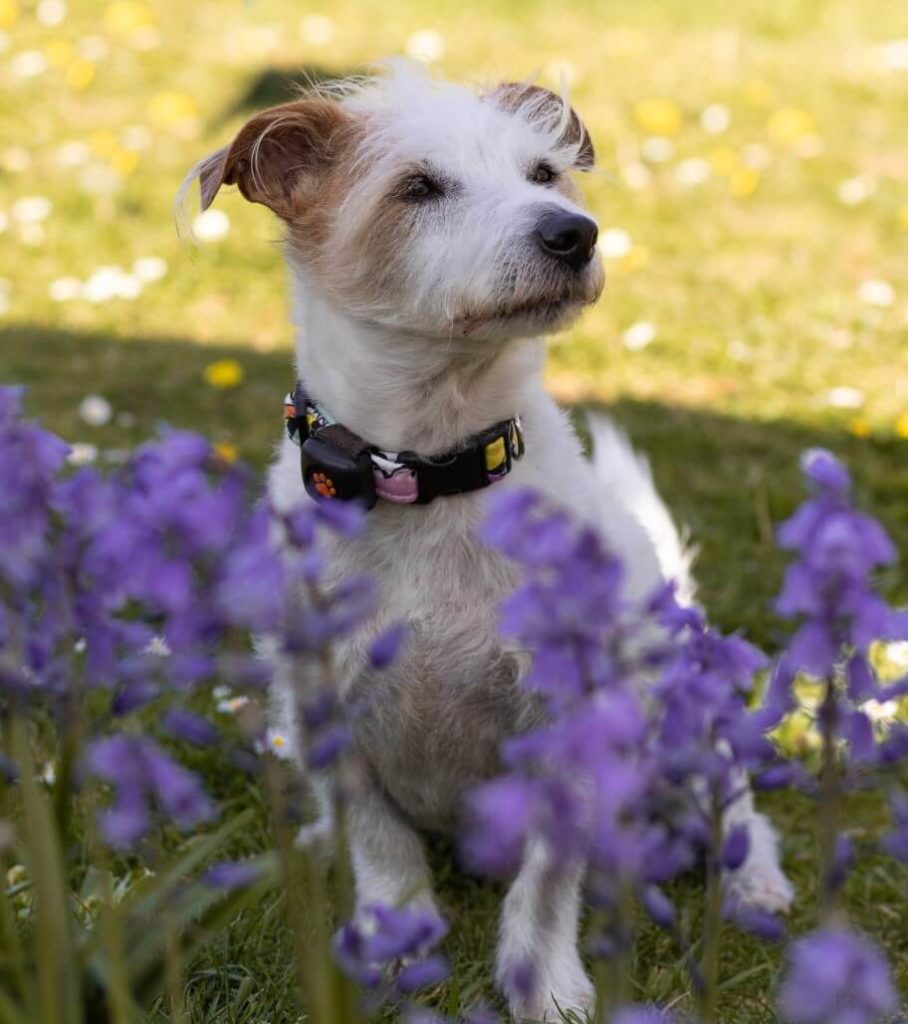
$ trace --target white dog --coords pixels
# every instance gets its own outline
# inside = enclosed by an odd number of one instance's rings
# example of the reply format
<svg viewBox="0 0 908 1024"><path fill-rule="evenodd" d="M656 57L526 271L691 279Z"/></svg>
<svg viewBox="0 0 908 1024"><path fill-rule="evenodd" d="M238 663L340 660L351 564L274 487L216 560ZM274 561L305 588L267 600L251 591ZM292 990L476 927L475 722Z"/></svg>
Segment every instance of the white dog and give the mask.
<svg viewBox="0 0 908 1024"><path fill-rule="evenodd" d="M257 115L223 148L195 168L205 209L223 184L236 184L247 199L266 205L283 220L293 290L301 433L320 443L304 447L307 490L375 501L364 536L335 544L336 573L372 574L381 586L381 610L368 629L340 652L346 697L369 693L368 711L356 721L356 743L370 778L348 811L358 901L431 900L431 884L419 831L454 827L466 788L495 774L500 741L532 723L531 703L516 685L528 656L497 635L497 607L517 582L514 568L476 542L488 487L533 486L599 526L626 561L631 592L639 597L671 575L687 586L682 548L645 465L605 421L597 425L597 462L590 466L566 417L542 388L543 336L565 326L599 296L605 277L595 249L597 227L583 207L570 175L593 167L594 148L577 114L557 96L536 86L508 84L478 93L400 65L383 75L332 93L321 92ZM513 964L528 962L535 968L535 990L506 992L516 1017L556 1017L554 1007L588 1009L593 992L577 950L580 877L563 877L552 887L543 850L529 854L504 903L497 961L498 979L505 985ZM769 910L787 908L792 889L778 866L774 835L747 795L729 813L751 825L749 861L736 874L737 896ZM287 438L270 475L270 491L277 506L292 506L303 494L299 447ZM379 674L369 669L369 639L396 621L410 625L410 637L396 666Z"/></svg>

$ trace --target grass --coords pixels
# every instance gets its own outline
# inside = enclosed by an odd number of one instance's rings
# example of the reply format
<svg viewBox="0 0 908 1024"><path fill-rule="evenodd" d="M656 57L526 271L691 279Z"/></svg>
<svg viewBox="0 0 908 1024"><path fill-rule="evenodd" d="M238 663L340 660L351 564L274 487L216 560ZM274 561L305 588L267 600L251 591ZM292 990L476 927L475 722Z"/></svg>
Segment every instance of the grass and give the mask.
<svg viewBox="0 0 908 1024"><path fill-rule="evenodd" d="M0 0L0 88L10 100L0 110L0 380L26 383L29 408L70 440L95 444L105 460L145 439L161 421L199 429L262 468L279 433L280 402L290 380L290 338L276 228L264 211L227 194L216 205L229 216L229 234L194 251L181 245L173 232L169 204L186 168L226 140L250 111L279 99L290 72L340 74L405 46L413 31L430 28L443 36L445 72L482 79L565 73L597 146L600 170L583 182L601 227L627 231L624 254L610 260L607 294L576 329L552 343L548 382L570 405L606 404L651 458L661 487L698 545L701 594L715 622L773 648L781 632L768 607L783 568L771 542L773 527L800 499L796 456L806 445L825 444L849 460L862 502L882 519L903 552L908 552L908 138L903 130L908 74L886 66L882 43L908 34L908 7L879 0L795 0L613 3L494 0L476 8L446 0L428 7L413 0L331 4L332 38L317 45L320 22L301 22L312 10L276 0L119 3L74 0L59 26L41 25L32 5ZM283 1024L299 1020L278 893L243 915L192 968L187 985L193 1020L206 1024ZM441 846L434 858L453 933L454 979L440 997L457 1005L489 990L488 964L499 892L457 874ZM908 990L908 880L904 869L870 857L850 880L845 900L853 918L888 949L904 990ZM775 1021L770 1001L780 954L737 936L723 952L723 1019L743 1024ZM766 802L785 834L785 859L799 889L794 931L813 921L811 807L783 795ZM167 273L133 298L54 300L102 268L150 256L166 259ZM675 998L688 989L677 952L666 939L645 926L634 956L640 998ZM205 768L211 784L230 809L262 804L257 789L212 757ZM883 802L870 794L849 801L854 827L869 838L885 826ZM239 387L217 391L204 383L205 367L224 357L239 361L245 375ZM78 403L89 393L103 393L117 413L109 425L92 428L79 418ZM641 140L668 131L675 152L665 164L645 161ZM706 132L698 117L710 103L728 108L731 124L720 135ZM625 331L640 321L654 325L653 343L636 352L621 342ZM695 879L678 886L684 916L696 917L699 891ZM53 203L49 216L35 221L17 200L39 194ZM868 281L892 282L894 297L882 306L866 302ZM890 597L908 601L905 566L885 579ZM699 186L681 185L678 168L709 174ZM259 830L244 840L250 850L268 842L262 813ZM49 66L31 78L16 72L40 62ZM659 108L637 106L650 96L669 100Z"/></svg>

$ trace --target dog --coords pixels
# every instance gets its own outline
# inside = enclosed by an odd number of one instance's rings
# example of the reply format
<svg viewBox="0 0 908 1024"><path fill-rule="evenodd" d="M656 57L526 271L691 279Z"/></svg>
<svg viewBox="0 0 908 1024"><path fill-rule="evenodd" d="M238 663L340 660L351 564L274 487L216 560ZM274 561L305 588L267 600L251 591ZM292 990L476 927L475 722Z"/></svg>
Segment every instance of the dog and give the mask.
<svg viewBox="0 0 908 1024"><path fill-rule="evenodd" d="M315 92L252 117L229 145L201 161L186 181L199 180L202 207L207 209L223 185L235 184L246 199L269 207L284 224L296 333L296 364L302 387L290 411L311 432L301 448L285 438L269 477L270 500L281 510L296 505L304 494L365 497L373 506L363 535L334 542L331 563L337 578L368 573L380 584L381 611L338 652L344 698L355 703L368 693L367 712L354 719L355 748L368 771L346 811L358 904L433 899L421 832L455 828L467 789L497 773L500 742L536 723L535 706L518 685L529 657L496 631L497 608L519 582L516 569L475 539L490 489L528 486L569 505L577 516L598 526L626 562L630 597L642 597L670 577L690 597L687 557L646 465L606 420L595 423L596 457L590 465L566 415L545 392L541 380L546 336L567 326L600 295L604 282L595 221L584 208L572 176L594 167L594 144L569 102L538 85L509 83L480 91L434 79L411 65L398 65L340 89ZM593 990L577 948L582 879L578 872L552 880L545 850L534 846L511 884L502 912L495 971L515 1018L557 1019L557 1007L584 1012L593 1006ZM730 882L741 901L771 911L787 909L793 892L778 863L775 834L746 794L728 811L729 823L748 822L751 842L747 861ZM379 673L369 668L369 642L393 623L407 623L409 637L395 665ZM274 700L295 736L290 669L277 658ZM517 988L507 982L517 964L531 964L534 985ZM476 459L452 475L443 467L475 448ZM318 827L330 828L330 803Z"/></svg>

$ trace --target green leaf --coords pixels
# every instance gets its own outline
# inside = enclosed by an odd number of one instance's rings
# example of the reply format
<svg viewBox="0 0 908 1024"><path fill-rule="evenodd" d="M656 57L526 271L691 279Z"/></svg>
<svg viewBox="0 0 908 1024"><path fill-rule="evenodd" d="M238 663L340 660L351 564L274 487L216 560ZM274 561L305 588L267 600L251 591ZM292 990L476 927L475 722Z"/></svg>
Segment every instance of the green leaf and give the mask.
<svg viewBox="0 0 908 1024"><path fill-rule="evenodd" d="M48 796L36 781L34 763L24 724L14 717L11 723L12 749L21 771L21 787L24 816L24 844L29 873L34 885L35 906L34 956L37 972L38 1000L42 1013L42 1024L79 1024L82 1020L81 971L72 939L67 876L60 841Z"/></svg>

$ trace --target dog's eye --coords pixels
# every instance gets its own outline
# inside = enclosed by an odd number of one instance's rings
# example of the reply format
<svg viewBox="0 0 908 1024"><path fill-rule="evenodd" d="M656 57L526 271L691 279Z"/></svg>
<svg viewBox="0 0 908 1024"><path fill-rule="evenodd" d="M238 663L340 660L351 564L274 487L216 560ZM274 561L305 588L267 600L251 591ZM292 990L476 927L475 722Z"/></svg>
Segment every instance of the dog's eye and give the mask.
<svg viewBox="0 0 908 1024"><path fill-rule="evenodd" d="M557 174L553 168L544 161L534 167L529 176L529 180L534 183L545 185L550 184L555 181Z"/></svg>
<svg viewBox="0 0 908 1024"><path fill-rule="evenodd" d="M408 178L403 182L399 194L405 200L420 201L435 198L443 194L443 188L439 182L424 174L419 174Z"/></svg>

